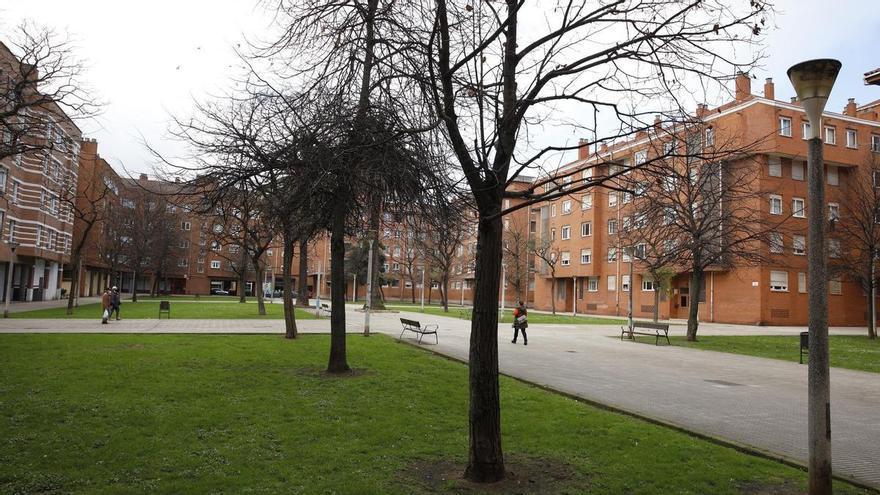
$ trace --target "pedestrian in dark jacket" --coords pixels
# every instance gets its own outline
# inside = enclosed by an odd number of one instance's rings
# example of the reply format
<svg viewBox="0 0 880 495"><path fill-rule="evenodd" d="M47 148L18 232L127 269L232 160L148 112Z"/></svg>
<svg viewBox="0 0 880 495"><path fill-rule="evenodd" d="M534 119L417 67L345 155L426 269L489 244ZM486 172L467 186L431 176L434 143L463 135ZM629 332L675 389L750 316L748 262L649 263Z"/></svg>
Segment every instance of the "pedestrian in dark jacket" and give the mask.
<svg viewBox="0 0 880 495"><path fill-rule="evenodd" d="M528 327L527 314L527 310L523 301L519 301L518 305L513 312L514 320L513 324L514 332L514 336L512 343L516 344L519 333L521 330L525 346L527 344L527 339L526 328Z"/></svg>
<svg viewBox="0 0 880 495"><path fill-rule="evenodd" d="M119 314L121 303L121 297L118 289L115 285L111 290L111 300L110 317L112 318L114 311L118 322L120 319Z"/></svg>
<svg viewBox="0 0 880 495"><path fill-rule="evenodd" d="M111 308L111 296L109 288L105 288L105 290L102 295L101 301L102 305L102 324L107 324Z"/></svg>

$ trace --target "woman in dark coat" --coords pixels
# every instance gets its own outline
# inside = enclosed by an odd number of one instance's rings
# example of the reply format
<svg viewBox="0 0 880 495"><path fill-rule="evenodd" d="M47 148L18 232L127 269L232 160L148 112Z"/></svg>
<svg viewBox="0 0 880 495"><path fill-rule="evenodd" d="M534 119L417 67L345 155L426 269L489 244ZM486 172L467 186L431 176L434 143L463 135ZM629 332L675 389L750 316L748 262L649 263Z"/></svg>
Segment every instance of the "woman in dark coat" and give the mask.
<svg viewBox="0 0 880 495"><path fill-rule="evenodd" d="M514 330L514 336L512 343L516 344L519 333L521 330L525 346L527 344L527 339L526 328L528 327L527 314L527 310L523 301L519 301L518 305L514 310L513 314L514 318L513 326Z"/></svg>

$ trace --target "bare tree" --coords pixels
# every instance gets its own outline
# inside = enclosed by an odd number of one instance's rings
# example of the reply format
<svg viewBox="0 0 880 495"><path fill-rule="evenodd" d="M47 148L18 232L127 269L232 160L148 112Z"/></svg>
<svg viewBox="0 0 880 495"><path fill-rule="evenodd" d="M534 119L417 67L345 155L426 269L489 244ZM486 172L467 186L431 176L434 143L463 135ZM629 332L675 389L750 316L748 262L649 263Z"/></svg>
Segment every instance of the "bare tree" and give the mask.
<svg viewBox="0 0 880 495"><path fill-rule="evenodd" d="M841 274L860 285L866 296L868 335L872 340L877 338L877 331L874 326L876 310L875 296L878 280L877 260L880 256L880 161L874 156L870 156L864 165L853 170L848 178L839 213L830 209L831 233L840 243L841 247L830 260L831 271Z"/></svg>
<svg viewBox="0 0 880 495"><path fill-rule="evenodd" d="M53 139L32 139L36 135L52 136L52 130L63 125L69 118L80 119L96 116L100 109L100 102L96 101L84 79L85 66L76 56L71 41L49 28L25 20L0 43L0 105L0 160L7 157L48 150L64 144Z"/></svg>
<svg viewBox="0 0 880 495"><path fill-rule="evenodd" d="M418 238L420 249L432 271L432 278L438 281L442 304L444 312L448 312L449 300L449 285L457 250L462 244L471 230L471 225L462 219L470 215L462 215L462 211L469 211L469 206L447 187L442 185L432 189L420 202L421 220L421 234Z"/></svg>
<svg viewBox="0 0 880 495"><path fill-rule="evenodd" d="M556 297L556 268L560 259L558 250L551 240L545 238L540 240L536 240L533 244L532 249L532 253L537 259L541 261L543 265L549 272L551 280L551 302L552 314L556 315L556 308L555 303Z"/></svg>
<svg viewBox="0 0 880 495"><path fill-rule="evenodd" d="M524 223L521 217L514 216L510 220L508 227L505 231L504 245L504 264L506 277L515 292L518 301L525 301L530 281L532 255L534 242L530 235L530 222L527 216Z"/></svg>
<svg viewBox="0 0 880 495"><path fill-rule="evenodd" d="M682 2L667 0L599 3L571 0L540 7L518 0L506 0L503 7L496 2L456 3L436 0L425 10L428 96L443 123L452 149L470 188L479 213L477 268L470 351L470 455L465 477L476 482L494 482L504 477L504 462L501 448L497 342L497 299L503 254L501 216L511 211L597 184L590 180L563 192L555 181L563 181L566 174L557 174L539 195L536 188L516 193L506 190L514 178L552 152L572 149L576 146L531 146L518 140L528 134L528 123L546 123L553 120L553 109L562 105L585 106L579 113L588 123L580 127L595 137L589 145L649 128L644 115L680 113L682 107L674 98L690 88L701 88L754 62L752 58L740 61L726 55L731 44L755 38L768 10L764 2L756 1L741 5L725 0ZM599 136L597 115L600 111L620 120L619 130ZM552 8L552 19L520 31L520 23L526 16L542 18ZM501 208L504 196L526 199L509 209ZM638 110L628 111L616 102L639 99ZM560 117L556 122L572 125Z"/></svg>

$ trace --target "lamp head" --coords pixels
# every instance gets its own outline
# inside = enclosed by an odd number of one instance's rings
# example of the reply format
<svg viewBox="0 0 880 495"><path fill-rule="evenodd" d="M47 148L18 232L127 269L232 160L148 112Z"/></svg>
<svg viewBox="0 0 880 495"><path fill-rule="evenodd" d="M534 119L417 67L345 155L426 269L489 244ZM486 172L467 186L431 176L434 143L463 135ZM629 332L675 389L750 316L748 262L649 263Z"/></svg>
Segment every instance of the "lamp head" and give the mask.
<svg viewBox="0 0 880 495"><path fill-rule="evenodd" d="M788 76L807 115L811 125L811 134L810 139L818 137L821 124L821 117L835 81L842 65L840 61L833 59L816 59L799 63L791 67L787 72Z"/></svg>

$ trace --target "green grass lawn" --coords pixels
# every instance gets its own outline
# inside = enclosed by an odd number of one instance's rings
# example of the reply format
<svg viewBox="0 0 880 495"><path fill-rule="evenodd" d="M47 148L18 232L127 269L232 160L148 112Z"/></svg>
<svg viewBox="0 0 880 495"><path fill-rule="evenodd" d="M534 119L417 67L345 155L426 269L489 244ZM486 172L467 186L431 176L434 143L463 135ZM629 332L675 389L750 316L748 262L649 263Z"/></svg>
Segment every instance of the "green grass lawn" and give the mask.
<svg viewBox="0 0 880 495"><path fill-rule="evenodd" d="M272 304L266 303L266 316L258 315L258 305L254 303L222 302L206 302L202 303L187 301L176 302L172 300L171 305L171 318L177 319L283 319L283 305L279 300ZM100 304L88 304L76 308L73 316L66 316L66 307L60 308L43 309L9 314L13 318L71 318L100 319L102 312ZM122 319L157 319L159 312L159 300L133 303L129 301L122 301L120 314ZM301 319L316 319L314 312L296 308L296 318Z"/></svg>
<svg viewBox="0 0 880 495"><path fill-rule="evenodd" d="M576 324L580 325L603 324L607 324L612 325L625 323L625 320L603 317L581 316L573 317L569 315L556 314L556 315L530 312L528 316L528 320L530 324ZM391 309L397 309L408 311L469 320L471 319L471 309L450 305L448 312L444 312L442 306L426 306L423 312L419 306L405 305L396 307L394 303L385 305ZM505 310L501 319L501 323L508 323L512 324L513 320L512 313L512 309Z"/></svg>
<svg viewBox="0 0 880 495"><path fill-rule="evenodd" d="M1 493L298 493L371 494L464 493L468 487L448 478L432 491L423 485L433 481L413 472L414 467L450 466L453 478L467 458L467 367L382 336L348 338L348 361L359 373L341 378L324 375L330 337L312 334L291 342L275 336L207 335L0 335L3 379L0 383L0 483ZM565 476L542 489L519 486L515 493L687 494L804 493L806 476L803 471L701 440L677 431L603 410L503 377L501 381L503 440L509 471L531 465ZM867 493L840 482L835 493Z"/></svg>
<svg viewBox="0 0 880 495"><path fill-rule="evenodd" d="M144 294L138 294L138 301L160 300L183 301L199 301L238 302L238 296L222 295L167 295L151 297L151 296ZM124 300L130 301L131 297L130 294L123 294ZM247 301L256 301L256 297L246 297Z"/></svg>
<svg viewBox="0 0 880 495"><path fill-rule="evenodd" d="M684 336L673 336L669 338L673 345L692 348L748 355L797 362L799 358L799 335L790 336L699 336L697 342L688 342ZM871 372L880 373L880 339L872 341L865 336L854 336L832 335L830 339L830 366ZM654 344L654 337L635 336L637 342ZM805 364L807 359L805 354Z"/></svg>

